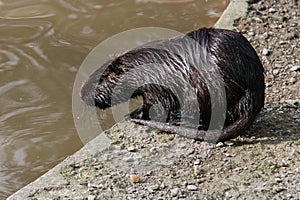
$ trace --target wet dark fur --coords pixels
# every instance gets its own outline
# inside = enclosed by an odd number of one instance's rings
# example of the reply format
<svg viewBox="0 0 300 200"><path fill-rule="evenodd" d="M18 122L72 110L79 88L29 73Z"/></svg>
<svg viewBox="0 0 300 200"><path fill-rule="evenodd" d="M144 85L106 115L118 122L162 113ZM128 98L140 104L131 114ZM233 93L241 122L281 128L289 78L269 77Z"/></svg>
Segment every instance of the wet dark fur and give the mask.
<svg viewBox="0 0 300 200"><path fill-rule="evenodd" d="M106 63L92 74L81 89L81 98L85 103L104 109L138 96L143 96L143 105L129 115L132 121L169 132L201 140L224 141L242 134L253 122L264 104L264 71L258 56L249 42L239 33L228 30L208 28L204 28L164 41L157 41L146 44L129 51ZM212 113L211 108L222 104L221 100L213 100L218 103L212 102L209 91L213 91L217 96L226 95L226 111L225 122L209 127ZM224 82L225 93L218 89ZM187 92L183 89L187 87L191 87ZM191 43L191 39L195 40L196 44Z"/></svg>

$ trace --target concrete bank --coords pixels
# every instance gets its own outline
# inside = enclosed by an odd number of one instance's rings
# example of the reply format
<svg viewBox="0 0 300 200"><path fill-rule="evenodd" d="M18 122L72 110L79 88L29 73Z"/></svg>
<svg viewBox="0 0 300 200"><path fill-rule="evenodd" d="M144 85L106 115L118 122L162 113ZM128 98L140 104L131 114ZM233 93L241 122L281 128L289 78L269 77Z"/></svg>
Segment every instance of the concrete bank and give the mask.
<svg viewBox="0 0 300 200"><path fill-rule="evenodd" d="M222 15L216 23L214 27L219 28L230 29L231 31L234 27L233 25L235 20L246 15L248 6L247 0L231 0L231 1L228 6L225 10Z"/></svg>

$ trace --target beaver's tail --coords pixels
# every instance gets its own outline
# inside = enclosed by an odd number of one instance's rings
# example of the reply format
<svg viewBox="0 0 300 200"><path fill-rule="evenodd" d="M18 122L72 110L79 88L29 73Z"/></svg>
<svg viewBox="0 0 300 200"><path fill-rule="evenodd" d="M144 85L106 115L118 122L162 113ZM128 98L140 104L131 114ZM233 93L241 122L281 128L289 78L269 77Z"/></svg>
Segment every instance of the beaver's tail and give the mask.
<svg viewBox="0 0 300 200"><path fill-rule="evenodd" d="M248 128L253 121L254 119L253 120L250 116L250 119L247 113L243 114L240 118L230 125L222 129L208 130L207 131L203 130L199 130L182 126L177 126L169 123L165 123L153 121L144 120L140 119L130 119L131 121L139 124L146 125L152 128L156 128L169 133L174 133L184 137L190 138L198 140L211 142L214 143L225 141L235 137L239 135Z"/></svg>

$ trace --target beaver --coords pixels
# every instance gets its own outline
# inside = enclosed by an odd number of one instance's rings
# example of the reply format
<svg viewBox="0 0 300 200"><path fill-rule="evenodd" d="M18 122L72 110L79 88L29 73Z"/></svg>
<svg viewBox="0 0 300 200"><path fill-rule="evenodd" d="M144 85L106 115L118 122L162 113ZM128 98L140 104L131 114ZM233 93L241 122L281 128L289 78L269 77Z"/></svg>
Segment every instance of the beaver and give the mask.
<svg viewBox="0 0 300 200"><path fill-rule="evenodd" d="M178 134L185 137L216 142L228 140L244 133L254 121L257 115L264 106L264 93L265 89L264 78L264 69L256 52L247 39L241 34L231 30L211 28L201 28L191 32L165 40L154 41L144 44L126 52L108 61L93 73L83 85L80 92L81 99L88 105L96 106L102 110L140 96L143 100L143 104L126 117L136 123L159 129L166 132Z"/></svg>

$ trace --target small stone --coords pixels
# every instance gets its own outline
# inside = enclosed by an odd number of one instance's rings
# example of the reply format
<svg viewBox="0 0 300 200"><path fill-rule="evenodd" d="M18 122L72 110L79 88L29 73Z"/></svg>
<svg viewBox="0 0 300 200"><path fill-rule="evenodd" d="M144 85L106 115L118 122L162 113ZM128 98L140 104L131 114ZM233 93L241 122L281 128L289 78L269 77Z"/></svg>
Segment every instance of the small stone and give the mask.
<svg viewBox="0 0 300 200"><path fill-rule="evenodd" d="M199 178L198 180L197 178L197 183L200 183L198 184L203 183L206 181L205 178Z"/></svg>
<svg viewBox="0 0 300 200"><path fill-rule="evenodd" d="M223 154L227 157L233 157L233 155L228 153Z"/></svg>
<svg viewBox="0 0 300 200"><path fill-rule="evenodd" d="M216 145L216 147L220 147L224 146L224 143L222 142L218 142Z"/></svg>
<svg viewBox="0 0 300 200"><path fill-rule="evenodd" d="M180 142L178 146L183 149L186 148L186 143L184 142Z"/></svg>
<svg viewBox="0 0 300 200"><path fill-rule="evenodd" d="M262 19L258 17L255 17L253 18L256 22L261 23L264 21Z"/></svg>
<svg viewBox="0 0 300 200"><path fill-rule="evenodd" d="M158 151L156 147L152 147L151 149L150 147L150 151L153 155L154 154L158 153Z"/></svg>
<svg viewBox="0 0 300 200"><path fill-rule="evenodd" d="M96 196L94 195L89 195L88 198L88 200L95 200L96 198Z"/></svg>
<svg viewBox="0 0 300 200"><path fill-rule="evenodd" d="M194 162L194 165L200 165L201 162L200 159L196 159Z"/></svg>
<svg viewBox="0 0 300 200"><path fill-rule="evenodd" d="M279 193L287 189L283 187L276 187L275 190L278 194Z"/></svg>
<svg viewBox="0 0 300 200"><path fill-rule="evenodd" d="M133 146L131 146L127 148L127 151L131 152L135 152L136 150L137 149Z"/></svg>
<svg viewBox="0 0 300 200"><path fill-rule="evenodd" d="M300 65L295 65L297 66L293 66L289 69L292 71L300 71Z"/></svg>
<svg viewBox="0 0 300 200"><path fill-rule="evenodd" d="M277 29L279 27L277 25L273 24L271 24L270 27L272 29Z"/></svg>
<svg viewBox="0 0 300 200"><path fill-rule="evenodd" d="M239 167L237 167L232 170L234 171L241 171L243 169Z"/></svg>
<svg viewBox="0 0 300 200"><path fill-rule="evenodd" d="M264 48L262 52L263 55L267 56L271 53L270 52L268 49Z"/></svg>
<svg viewBox="0 0 300 200"><path fill-rule="evenodd" d="M140 176L135 174L131 174L130 177L130 179L132 183L136 183L139 182L140 178Z"/></svg>
<svg viewBox="0 0 300 200"><path fill-rule="evenodd" d="M125 162L132 162L136 161L134 158L130 157L124 157L121 159Z"/></svg>
<svg viewBox="0 0 300 200"><path fill-rule="evenodd" d="M200 174L201 174L201 169L200 165L194 165L194 175L196 175L196 176Z"/></svg>
<svg viewBox="0 0 300 200"><path fill-rule="evenodd" d="M274 83L268 82L266 83L266 87L271 87L273 84Z"/></svg>
<svg viewBox="0 0 300 200"><path fill-rule="evenodd" d="M160 186L160 189L164 189L166 186L163 182Z"/></svg>
<svg viewBox="0 0 300 200"><path fill-rule="evenodd" d="M281 183L282 181L282 179L281 178L277 178L274 180L278 183Z"/></svg>
<svg viewBox="0 0 300 200"><path fill-rule="evenodd" d="M248 33L249 36L254 36L255 34L255 33L251 31L249 32Z"/></svg>
<svg viewBox="0 0 300 200"><path fill-rule="evenodd" d="M282 45L287 44L287 41L279 41L279 44Z"/></svg>
<svg viewBox="0 0 300 200"><path fill-rule="evenodd" d="M269 34L266 32L264 33L263 34L263 38L268 39L269 38Z"/></svg>
<svg viewBox="0 0 300 200"><path fill-rule="evenodd" d="M191 148L189 150L188 148L187 154L189 155L193 154L195 150Z"/></svg>
<svg viewBox="0 0 300 200"><path fill-rule="evenodd" d="M297 106L297 104L299 104L297 100L293 100L289 99L291 100L286 100L285 102L290 105L298 107Z"/></svg>
<svg viewBox="0 0 300 200"><path fill-rule="evenodd" d="M275 13L276 11L276 9L272 8L271 7L268 11L271 13Z"/></svg>
<svg viewBox="0 0 300 200"><path fill-rule="evenodd" d="M230 141L225 141L224 144L228 146L230 146L234 145L234 143Z"/></svg>
<svg viewBox="0 0 300 200"><path fill-rule="evenodd" d="M199 188L195 185L187 185L187 189L191 191L194 191L198 189Z"/></svg>
<svg viewBox="0 0 300 200"><path fill-rule="evenodd" d="M149 186L148 189L151 193L152 192L159 190L160 186L157 184L151 186Z"/></svg>
<svg viewBox="0 0 300 200"><path fill-rule="evenodd" d="M172 197L176 197L178 194L180 189L178 188L174 188L170 190L171 194Z"/></svg>
<svg viewBox="0 0 300 200"><path fill-rule="evenodd" d="M293 84L296 83L297 80L293 77L291 77L289 81L289 82Z"/></svg>
<svg viewBox="0 0 300 200"><path fill-rule="evenodd" d="M272 71L274 75L278 75L279 74L279 70L277 69L275 69Z"/></svg>
<svg viewBox="0 0 300 200"><path fill-rule="evenodd" d="M153 173L153 171L147 171L146 174L147 176L151 176Z"/></svg>
<svg viewBox="0 0 300 200"><path fill-rule="evenodd" d="M88 183L88 187L90 188L94 188L98 189L103 187L103 185L99 185L91 183Z"/></svg>

